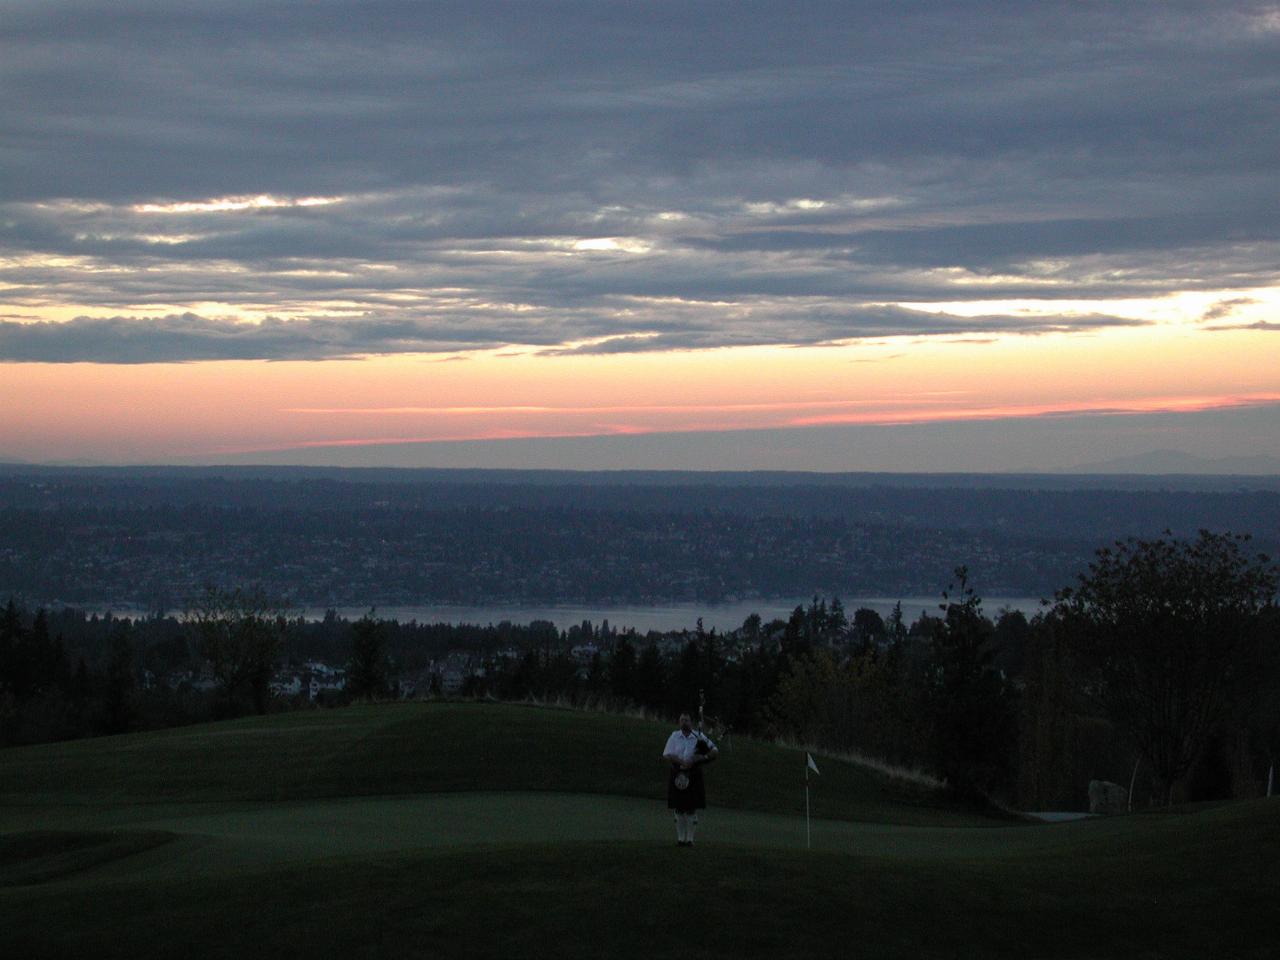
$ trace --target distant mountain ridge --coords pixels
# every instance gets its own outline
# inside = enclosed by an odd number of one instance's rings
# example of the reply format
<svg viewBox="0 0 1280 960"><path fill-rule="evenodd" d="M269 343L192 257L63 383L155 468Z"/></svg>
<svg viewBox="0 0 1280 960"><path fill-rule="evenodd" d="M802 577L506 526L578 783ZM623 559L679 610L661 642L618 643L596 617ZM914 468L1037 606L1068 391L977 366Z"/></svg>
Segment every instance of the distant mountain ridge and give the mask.
<svg viewBox="0 0 1280 960"><path fill-rule="evenodd" d="M1133 474L1154 475L1166 474L1264 476L1280 474L1280 458L1268 455L1238 456L1219 458L1204 458L1180 451L1164 449L1081 465L1064 472L1077 473Z"/></svg>
<svg viewBox="0 0 1280 960"><path fill-rule="evenodd" d="M1235 491L1243 487L1260 490L1280 490L1280 459L1269 457L1205 460L1175 451L1157 452L1065 469L1027 467L1023 472L916 472L912 473L800 471L603 470L424 467L270 465L260 464L191 465L160 464L142 465L39 464L0 459L0 477L69 480L155 481L221 478L231 481L332 481L361 484L369 483L612 488L639 486L662 487L807 487L837 489L896 488L900 489L1141 490ZM1144 465L1143 457L1164 456L1166 461L1153 467Z"/></svg>

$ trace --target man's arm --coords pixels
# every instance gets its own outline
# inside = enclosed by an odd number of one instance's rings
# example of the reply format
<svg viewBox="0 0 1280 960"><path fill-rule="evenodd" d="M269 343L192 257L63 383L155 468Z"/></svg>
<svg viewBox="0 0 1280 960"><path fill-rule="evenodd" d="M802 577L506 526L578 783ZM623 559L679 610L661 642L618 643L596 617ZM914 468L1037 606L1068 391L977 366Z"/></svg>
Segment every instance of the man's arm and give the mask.
<svg viewBox="0 0 1280 960"><path fill-rule="evenodd" d="M674 735L668 737L662 757L663 762L672 763L680 763L680 758L672 752L675 749L674 744Z"/></svg>
<svg viewBox="0 0 1280 960"><path fill-rule="evenodd" d="M689 764L685 760L682 752L678 752L680 749L674 732L669 738L666 747L664 748L663 761L669 763L678 765L683 768L688 768Z"/></svg>

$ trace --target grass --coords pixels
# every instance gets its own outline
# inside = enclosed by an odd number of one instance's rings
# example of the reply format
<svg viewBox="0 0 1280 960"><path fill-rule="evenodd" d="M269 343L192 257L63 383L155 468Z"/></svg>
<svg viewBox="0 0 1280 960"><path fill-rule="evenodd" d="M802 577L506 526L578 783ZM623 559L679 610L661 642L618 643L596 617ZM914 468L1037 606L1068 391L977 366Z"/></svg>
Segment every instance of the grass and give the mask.
<svg viewBox="0 0 1280 960"><path fill-rule="evenodd" d="M37 831L0 837L0 887L38 884L74 875L170 842L176 838L174 834L155 831L105 832L71 831Z"/></svg>
<svg viewBox="0 0 1280 960"><path fill-rule="evenodd" d="M659 757L670 726L638 718L505 704L466 703L418 703L363 706L185 727L151 733L0 751L0 803L139 803L167 801L284 800L432 792L534 790L658 798L665 797L665 769ZM935 790L854 764L819 758L823 775L812 782L815 814L829 818L910 824L990 824L985 816L951 805ZM778 813L803 813L804 754L738 737L706 775L714 805Z"/></svg>
<svg viewBox="0 0 1280 960"><path fill-rule="evenodd" d="M428 854L421 851L322 861L305 865L167 885L139 880L107 886L89 884L27 890L0 935L13 956L68 956L95 935L97 956L191 956L234 957L243 955L361 957L404 952L444 956L507 957L516 949L537 956L641 958L685 947L707 958L755 956L810 957L845 952L872 957L1273 957L1272 922L1276 884L1257 884L1280 842L1280 821L1268 804L1256 803L1223 815L1130 823L1125 831L1108 831L1076 852L1030 851L1018 856L940 861L719 847L689 850L640 843L522 844ZM1177 857L1165 846L1174 838Z"/></svg>
<svg viewBox="0 0 1280 960"><path fill-rule="evenodd" d="M660 798L663 726L640 720L496 705L441 704L359 708L0 752L0 956L213 957L533 956L646 958L687 950L707 958L767 956L1138 958L1270 957L1275 954L1274 905L1279 897L1280 801L1266 801L1048 826L1020 826L954 809L914 787L833 760L823 763L813 850L803 850L803 754L741 741L708 772L711 803L697 849L677 849Z"/></svg>

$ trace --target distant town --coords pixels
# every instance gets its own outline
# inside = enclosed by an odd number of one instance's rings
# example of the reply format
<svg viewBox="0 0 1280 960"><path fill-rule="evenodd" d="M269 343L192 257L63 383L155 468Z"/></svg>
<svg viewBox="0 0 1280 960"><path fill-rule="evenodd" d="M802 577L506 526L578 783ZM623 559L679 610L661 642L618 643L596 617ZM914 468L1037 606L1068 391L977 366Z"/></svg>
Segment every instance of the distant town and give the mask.
<svg viewBox="0 0 1280 960"><path fill-rule="evenodd" d="M1094 550L1120 536L1221 529L1252 533L1261 550L1280 542L1280 493L1268 491L929 488L805 482L754 484L730 481L550 485L490 479L412 482L318 478L304 472L232 477L177 471L155 475L70 470L0 474L0 593L33 605L173 612L205 585L255 585L281 604L293 608L441 605L720 603L811 596L934 596L961 563L987 595L1046 596L1083 570Z"/></svg>

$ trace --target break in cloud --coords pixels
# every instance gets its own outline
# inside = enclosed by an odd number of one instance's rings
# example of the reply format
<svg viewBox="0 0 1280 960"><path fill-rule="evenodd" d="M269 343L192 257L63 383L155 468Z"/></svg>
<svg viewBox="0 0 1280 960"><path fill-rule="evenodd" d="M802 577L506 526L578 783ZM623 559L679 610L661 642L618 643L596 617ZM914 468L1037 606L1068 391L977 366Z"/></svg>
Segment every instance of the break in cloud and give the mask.
<svg viewBox="0 0 1280 960"><path fill-rule="evenodd" d="M1280 139L1280 7L1254 3L456 3L10 2L0 25L0 313L0 359L134 362L231 358L308 358L519 346L552 353L714 348L742 344L813 344L882 337L1029 334L1142 322L1107 303L1201 292L1212 302L1205 323L1272 329L1269 318L1239 316L1248 292L1278 285L1280 224L1273 212ZM986 310L987 302L1021 300L1035 307ZM917 308L967 303L972 311Z"/></svg>

